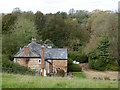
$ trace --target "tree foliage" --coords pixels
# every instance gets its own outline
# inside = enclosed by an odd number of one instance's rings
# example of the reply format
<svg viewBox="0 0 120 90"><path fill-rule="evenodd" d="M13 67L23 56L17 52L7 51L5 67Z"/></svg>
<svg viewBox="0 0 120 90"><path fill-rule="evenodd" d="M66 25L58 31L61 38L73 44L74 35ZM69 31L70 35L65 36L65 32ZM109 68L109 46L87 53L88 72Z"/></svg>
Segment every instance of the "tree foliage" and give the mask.
<svg viewBox="0 0 120 90"><path fill-rule="evenodd" d="M15 22L17 18L17 15L13 14L6 14L8 15L3 15L2 18L2 32L5 33L10 29Z"/></svg>
<svg viewBox="0 0 120 90"><path fill-rule="evenodd" d="M63 19L59 16L55 14L47 14L46 17L45 28L43 28L42 37L43 40L49 39L53 42L54 42L55 45L61 47L63 47L65 42L69 35L68 36L69 32L68 34L68 29L65 28L67 27Z"/></svg>
<svg viewBox="0 0 120 90"><path fill-rule="evenodd" d="M88 20L87 24L86 25L88 29L91 33L91 37L88 44L86 46L85 52L88 53L93 50L97 47L97 43L99 42L99 37L100 37L104 34L105 34L109 37L110 43L110 47L109 49L110 53L115 60L118 56L118 52L116 52L118 48L117 44L118 42L117 43L118 39L118 33L117 35L118 31L118 30L117 26L118 28L118 22L117 24L118 20L118 16L117 14L113 12L107 11L94 10L91 14L89 19Z"/></svg>
<svg viewBox="0 0 120 90"><path fill-rule="evenodd" d="M42 32L45 25L45 17L42 12L38 11L35 13L35 24L37 31L38 34L41 38L42 36Z"/></svg>
<svg viewBox="0 0 120 90"><path fill-rule="evenodd" d="M2 37L3 44L2 42L3 48L2 53L10 57L8 58L12 60L13 60L12 56L18 51L20 47L22 47L31 42L31 37L36 37L38 43L51 43L58 47L68 48L68 52L70 53L69 58L70 65L73 65L70 63L74 60L82 62L87 62L87 58L89 58L89 64L92 68L100 70L104 70L105 69L104 64L108 69L113 63L111 62L106 65L107 61L105 60L109 61L108 56L110 55L113 62L117 59L118 55L118 45L117 47L118 39L118 26L117 21L118 23L118 18L117 13L110 11L92 10L94 11L90 12L85 10L78 10L70 9L69 14L65 12L60 12L60 11L55 14L49 13L51 14L43 14L42 12L38 11L34 14L33 12L29 11L25 12L18 8L15 8L12 13L4 15L3 13L2 18L2 23L3 39ZM107 47L108 43L110 43L109 48ZM102 40L101 42L101 38L102 36ZM114 66L116 65L115 63Z"/></svg>
<svg viewBox="0 0 120 90"><path fill-rule="evenodd" d="M31 18L33 17L28 17L30 18L26 17L29 16L29 13L24 13L22 14L18 17L18 18L16 22L13 26L9 31L7 34L3 34L3 39L2 37L3 43L2 42L3 46L3 50L2 50L4 54L6 54L10 57L11 57L18 51L20 47L22 47L31 42L31 38L34 37L36 37L37 36L35 27L33 22L31 22Z"/></svg>
<svg viewBox="0 0 120 90"><path fill-rule="evenodd" d="M90 68L98 70L105 70L106 68L106 66L109 62L110 64L111 59L109 51L110 42L107 36L104 36L100 38L100 43L99 43L97 48L93 51L89 53L89 64Z"/></svg>

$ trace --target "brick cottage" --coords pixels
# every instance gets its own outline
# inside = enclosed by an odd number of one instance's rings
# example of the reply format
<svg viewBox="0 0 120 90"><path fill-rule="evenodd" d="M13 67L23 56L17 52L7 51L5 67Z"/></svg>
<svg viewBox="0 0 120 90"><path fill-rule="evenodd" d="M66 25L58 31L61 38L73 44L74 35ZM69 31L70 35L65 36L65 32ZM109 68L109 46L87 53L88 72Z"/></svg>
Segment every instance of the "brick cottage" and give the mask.
<svg viewBox="0 0 120 90"><path fill-rule="evenodd" d="M14 56L14 62L17 63L18 63L23 66L27 67L31 69L33 69L40 72L42 76L46 76L48 74L52 73L56 73L58 69L63 69L67 74L67 48L51 48L53 47L43 45L36 43L36 39L34 38L32 38L32 42L30 43L26 46L23 47L25 48L20 49Z"/></svg>

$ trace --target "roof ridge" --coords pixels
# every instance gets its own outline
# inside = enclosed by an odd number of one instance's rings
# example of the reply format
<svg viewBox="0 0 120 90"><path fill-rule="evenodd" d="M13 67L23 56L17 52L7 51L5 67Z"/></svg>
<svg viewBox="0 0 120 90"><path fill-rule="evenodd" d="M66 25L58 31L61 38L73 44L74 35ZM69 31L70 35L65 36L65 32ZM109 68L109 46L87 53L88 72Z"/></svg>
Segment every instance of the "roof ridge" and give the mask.
<svg viewBox="0 0 120 90"><path fill-rule="evenodd" d="M68 49L66 48L46 48L49 49Z"/></svg>

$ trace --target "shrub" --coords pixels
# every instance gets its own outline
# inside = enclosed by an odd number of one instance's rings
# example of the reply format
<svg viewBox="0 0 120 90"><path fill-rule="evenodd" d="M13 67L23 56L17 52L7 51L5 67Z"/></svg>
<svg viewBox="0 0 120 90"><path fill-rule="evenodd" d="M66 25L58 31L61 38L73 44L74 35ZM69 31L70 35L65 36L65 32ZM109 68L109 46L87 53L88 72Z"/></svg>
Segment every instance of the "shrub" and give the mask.
<svg viewBox="0 0 120 90"><path fill-rule="evenodd" d="M101 77L97 78L100 80L103 80L103 78Z"/></svg>
<svg viewBox="0 0 120 90"><path fill-rule="evenodd" d="M119 70L119 66L117 61L115 60L113 61L112 61L108 64L106 66L106 70L110 70L117 71Z"/></svg>
<svg viewBox="0 0 120 90"><path fill-rule="evenodd" d="M74 52L70 53L68 53L68 57L72 59L73 61L77 59L77 55L78 56L76 52L72 53Z"/></svg>
<svg viewBox="0 0 120 90"><path fill-rule="evenodd" d="M61 77L59 76L64 77L65 73L63 69L59 69L58 71L57 69L57 72L55 76Z"/></svg>
<svg viewBox="0 0 120 90"><path fill-rule="evenodd" d="M95 60L94 64L94 68L97 70L104 71L105 70L105 66L103 60Z"/></svg>
<svg viewBox="0 0 120 90"><path fill-rule="evenodd" d="M68 59L68 65L72 65L73 63L73 59L69 58Z"/></svg>
<svg viewBox="0 0 120 90"><path fill-rule="evenodd" d="M19 65L18 63L14 63L8 59L6 55L3 55L2 60L2 72L12 73L21 74L27 74L34 75L35 73L36 72L32 70L27 68L27 67Z"/></svg>
<svg viewBox="0 0 120 90"><path fill-rule="evenodd" d="M78 64L74 64L70 66L69 69L71 72L81 72L82 70L82 69Z"/></svg>
<svg viewBox="0 0 120 90"><path fill-rule="evenodd" d="M97 77L93 77L93 79L97 79Z"/></svg>
<svg viewBox="0 0 120 90"><path fill-rule="evenodd" d="M69 53L68 56L70 58L74 61L74 60L82 63L88 62L88 59L86 55L84 54L82 54L78 52L71 52L73 53Z"/></svg>
<svg viewBox="0 0 120 90"><path fill-rule="evenodd" d="M104 80L110 80L110 78L108 77L104 77Z"/></svg>
<svg viewBox="0 0 120 90"><path fill-rule="evenodd" d="M87 63L88 61L88 57L87 56L83 54L84 55L80 55L79 58L79 60L77 60L78 62L83 63Z"/></svg>
<svg viewBox="0 0 120 90"><path fill-rule="evenodd" d="M110 43L107 36L104 36L99 39L101 40L97 47L94 51L90 52L88 56L89 56L89 67L92 69L101 70L99 71L104 71L106 68L106 66L109 62L110 64L111 59L109 51L109 47Z"/></svg>

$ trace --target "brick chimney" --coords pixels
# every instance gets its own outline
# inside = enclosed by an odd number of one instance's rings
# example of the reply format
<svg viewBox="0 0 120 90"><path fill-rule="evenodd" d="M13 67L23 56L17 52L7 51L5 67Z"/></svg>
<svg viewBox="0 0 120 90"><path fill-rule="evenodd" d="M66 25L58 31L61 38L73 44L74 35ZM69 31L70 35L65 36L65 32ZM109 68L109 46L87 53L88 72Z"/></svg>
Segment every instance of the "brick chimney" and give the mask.
<svg viewBox="0 0 120 90"><path fill-rule="evenodd" d="M24 54L25 56L29 56L29 47L28 46L24 46Z"/></svg>
<svg viewBox="0 0 120 90"><path fill-rule="evenodd" d="M32 42L36 42L36 38L32 38Z"/></svg>
<svg viewBox="0 0 120 90"><path fill-rule="evenodd" d="M44 45L42 43L42 57L41 55L42 59L42 76L44 76L44 68L45 70L44 63Z"/></svg>

